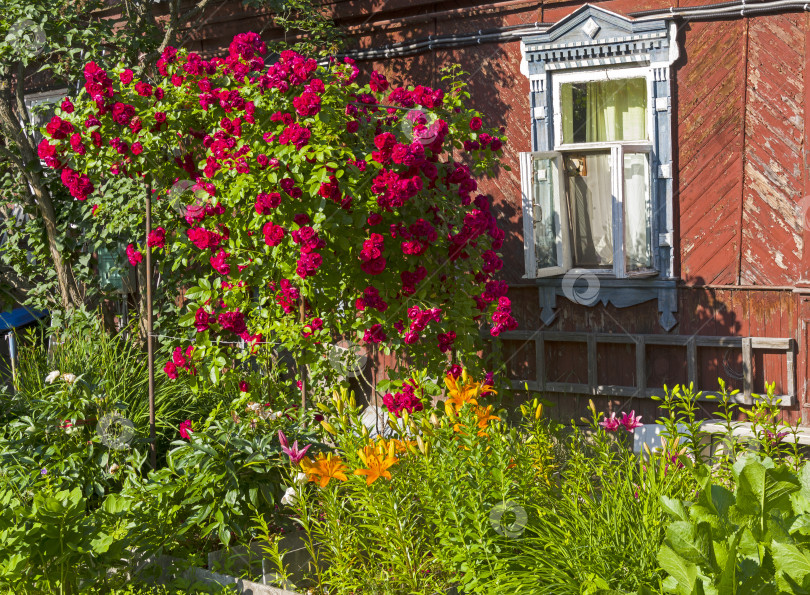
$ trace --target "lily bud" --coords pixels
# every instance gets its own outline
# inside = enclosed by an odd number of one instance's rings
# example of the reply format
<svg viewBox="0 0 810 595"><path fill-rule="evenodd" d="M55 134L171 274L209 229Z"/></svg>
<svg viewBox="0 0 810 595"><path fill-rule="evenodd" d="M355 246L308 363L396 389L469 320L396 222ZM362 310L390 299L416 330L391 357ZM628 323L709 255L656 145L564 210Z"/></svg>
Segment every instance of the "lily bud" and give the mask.
<svg viewBox="0 0 810 595"><path fill-rule="evenodd" d="M402 418L405 425L408 425L409 421L409 414L407 410L403 409L401 412Z"/></svg>
<svg viewBox="0 0 810 595"><path fill-rule="evenodd" d="M446 400L444 405L445 409L445 412L448 418L454 421L455 419L455 413L454 411L451 403L447 401Z"/></svg>
<svg viewBox="0 0 810 595"><path fill-rule="evenodd" d="M542 403L537 405L534 416L536 420L541 418L543 411L543 407Z"/></svg>
<svg viewBox="0 0 810 595"><path fill-rule="evenodd" d="M354 391L353 390L350 394L349 403L352 408L355 408L356 406L356 401L354 393Z"/></svg>
<svg viewBox="0 0 810 595"><path fill-rule="evenodd" d="M418 434L418 429L416 425L412 419L411 419L409 423L409 427L414 435Z"/></svg>
<svg viewBox="0 0 810 595"><path fill-rule="evenodd" d="M432 411L429 422L435 427L438 428L439 424L439 421L434 411L433 413Z"/></svg>
<svg viewBox="0 0 810 595"><path fill-rule="evenodd" d="M317 404L316 402L316 407L320 410L325 413L329 413L329 409L324 403L318 402Z"/></svg>
<svg viewBox="0 0 810 595"><path fill-rule="evenodd" d="M337 434L336 433L336 432L332 425L330 424L324 420L325 421L321 421L321 426L322 426L324 430L333 435Z"/></svg>
<svg viewBox="0 0 810 595"><path fill-rule="evenodd" d="M418 447L420 451L423 455L426 454L425 449L425 443L420 436L417 435L416 440Z"/></svg>

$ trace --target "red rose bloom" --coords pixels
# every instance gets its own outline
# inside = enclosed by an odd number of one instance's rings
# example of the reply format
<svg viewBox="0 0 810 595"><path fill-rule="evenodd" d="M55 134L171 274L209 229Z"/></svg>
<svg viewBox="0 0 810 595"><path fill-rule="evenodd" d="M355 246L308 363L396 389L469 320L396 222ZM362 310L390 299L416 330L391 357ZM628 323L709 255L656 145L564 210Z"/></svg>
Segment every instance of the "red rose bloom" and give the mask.
<svg viewBox="0 0 810 595"><path fill-rule="evenodd" d="M149 233L147 240L147 245L150 247L165 248L165 228L159 227Z"/></svg>
<svg viewBox="0 0 810 595"><path fill-rule="evenodd" d="M208 330L210 322L210 315L205 309L201 307L195 313L195 328L198 333Z"/></svg>
<svg viewBox="0 0 810 595"><path fill-rule="evenodd" d="M165 364L163 370L170 379L177 379L178 377L177 367L172 361L170 361Z"/></svg>
<svg viewBox="0 0 810 595"><path fill-rule="evenodd" d="M133 266L137 266L143 259L143 254L135 248L131 242L126 248L126 252L129 263Z"/></svg>

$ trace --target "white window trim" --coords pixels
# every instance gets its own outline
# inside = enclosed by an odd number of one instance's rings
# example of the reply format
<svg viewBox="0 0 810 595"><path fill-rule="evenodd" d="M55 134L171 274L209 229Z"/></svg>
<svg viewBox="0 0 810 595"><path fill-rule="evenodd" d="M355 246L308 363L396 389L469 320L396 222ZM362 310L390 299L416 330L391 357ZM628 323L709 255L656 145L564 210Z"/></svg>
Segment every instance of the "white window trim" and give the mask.
<svg viewBox="0 0 810 595"><path fill-rule="evenodd" d="M620 68L619 67L603 68L596 70L579 70L567 72L552 72L553 100L554 149L560 151L570 149L574 150L608 148L617 144L616 142L610 143L562 143L561 88L562 83L575 83L594 82L635 78L645 78L647 82L647 140L627 141L633 144L646 143L653 144L654 140L652 136L655 132L654 111L651 107L653 95L653 69L649 66L642 67Z"/></svg>

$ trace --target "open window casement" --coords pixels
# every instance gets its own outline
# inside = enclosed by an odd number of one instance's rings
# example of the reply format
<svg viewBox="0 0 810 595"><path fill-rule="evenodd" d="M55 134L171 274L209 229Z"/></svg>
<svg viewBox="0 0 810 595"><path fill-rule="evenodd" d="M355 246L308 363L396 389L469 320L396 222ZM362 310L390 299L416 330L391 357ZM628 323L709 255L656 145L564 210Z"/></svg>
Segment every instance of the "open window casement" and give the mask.
<svg viewBox="0 0 810 595"><path fill-rule="evenodd" d="M37 144L42 140L43 136L39 129L47 124L54 114L57 107L61 101L68 93L68 89L60 89L41 93L26 95L24 101L31 121L29 131L33 136ZM24 123L21 118L20 124L24 126Z"/></svg>
<svg viewBox="0 0 810 595"><path fill-rule="evenodd" d="M614 245L621 245L621 252L615 260L622 266L617 271L617 276L636 278L652 276L658 274L654 257L653 244L653 225L657 215L653 210L653 193L654 183L651 166L652 154L650 145L634 145L624 144L616 147L617 178L616 209L621 219L621 225L617 225L617 233L623 234L623 241Z"/></svg>
<svg viewBox="0 0 810 595"><path fill-rule="evenodd" d="M653 276L657 274L653 260L651 149L648 144L624 144L578 151L520 153L523 203L526 278L540 278L564 274L572 268L583 269L618 278Z"/></svg>
<svg viewBox="0 0 810 595"><path fill-rule="evenodd" d="M537 152L533 153L520 153L522 196L524 224L524 241L526 274L526 278L537 278L563 274L571 268L571 258L568 234L568 214L564 202L563 155L557 152Z"/></svg>

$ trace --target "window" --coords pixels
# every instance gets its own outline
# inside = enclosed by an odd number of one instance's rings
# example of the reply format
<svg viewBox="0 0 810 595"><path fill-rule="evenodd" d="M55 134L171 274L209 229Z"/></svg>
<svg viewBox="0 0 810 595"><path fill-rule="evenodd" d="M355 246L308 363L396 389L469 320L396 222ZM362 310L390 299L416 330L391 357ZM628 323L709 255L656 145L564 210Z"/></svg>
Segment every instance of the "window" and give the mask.
<svg viewBox="0 0 810 595"><path fill-rule="evenodd" d="M524 212L531 212L531 233L534 243L534 254L527 257L527 277L545 277L563 274L572 268L589 270L596 274L624 278L656 275L652 245L654 221L653 144L652 77L649 67L631 67L551 73L550 80L553 100L549 123L552 127L554 150L521 154Z"/></svg>
<svg viewBox="0 0 810 595"><path fill-rule="evenodd" d="M25 104L28 110L31 123L31 131L36 143L39 143L43 137L39 129L47 124L55 112L55 110L67 93L67 88L35 94L29 95L25 97Z"/></svg>

